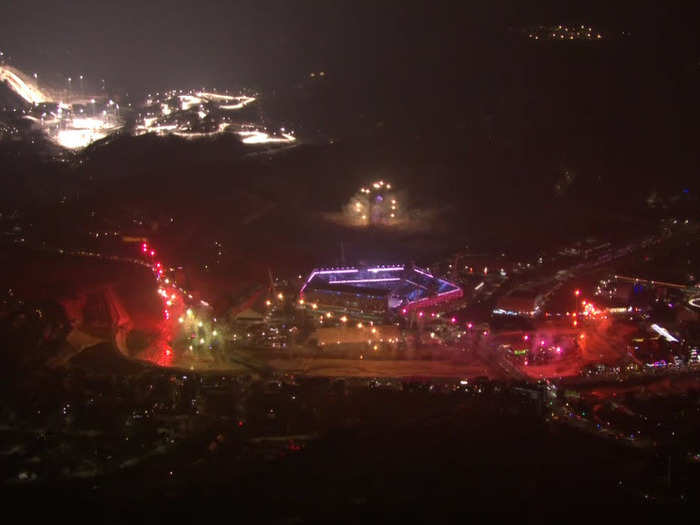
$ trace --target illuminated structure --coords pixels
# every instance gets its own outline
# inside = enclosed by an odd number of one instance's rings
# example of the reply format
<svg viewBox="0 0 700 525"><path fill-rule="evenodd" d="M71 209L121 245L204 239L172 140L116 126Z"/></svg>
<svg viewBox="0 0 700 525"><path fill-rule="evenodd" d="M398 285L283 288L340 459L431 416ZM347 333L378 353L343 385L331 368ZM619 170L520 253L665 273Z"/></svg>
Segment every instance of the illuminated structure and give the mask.
<svg viewBox="0 0 700 525"><path fill-rule="evenodd" d="M37 104L51 100L51 95L40 89L32 79L19 70L3 63L0 67L0 82L6 82L9 88L13 91L26 102L30 104Z"/></svg>
<svg viewBox="0 0 700 525"><path fill-rule="evenodd" d="M140 107L134 132L137 136L145 133L170 134L193 139L224 133L235 133L244 144L293 144L297 140L293 131L282 128L274 130L241 121L238 111L257 101L254 96L243 94L232 95L196 90L169 90L148 95L144 105ZM82 93L83 75L80 75L81 97L75 98L70 90L53 90L44 86L40 88L36 79L9 65L0 64L0 82L6 84L22 101L24 118L32 121L48 138L64 148L78 150L110 135L123 127L119 104L96 94L91 98Z"/></svg>
<svg viewBox="0 0 700 525"><path fill-rule="evenodd" d="M300 292L300 301L306 308L320 313L343 314L362 319L380 320L395 312L405 313L423 307L430 307L451 301L462 297L463 293L461 288L454 284L436 277L425 271L414 266L404 265L389 266L326 268L314 269L307 279Z"/></svg>
<svg viewBox="0 0 700 525"><path fill-rule="evenodd" d="M148 95L135 130L137 135L146 133L171 134L189 138L195 138L225 133L236 133L244 144L286 144L296 142L294 132L281 128L278 133L273 133L265 127L261 128L252 124L240 124L240 118L234 113L257 101L255 97L242 94L233 95L202 91L169 90Z"/></svg>
<svg viewBox="0 0 700 525"><path fill-rule="evenodd" d="M696 297L692 298L688 301L688 305L697 311L700 311L700 295Z"/></svg>
<svg viewBox="0 0 700 525"><path fill-rule="evenodd" d="M385 225L392 224L398 221L399 215L399 203L391 184L380 180L365 187L363 187L351 198L350 202L346 208L346 212L350 215L352 224L362 226L377 225L381 224Z"/></svg>
<svg viewBox="0 0 700 525"><path fill-rule="evenodd" d="M83 148L119 129L123 125L119 115L119 105L112 100L106 101L103 97L99 100L93 99L77 100L66 94L71 101L65 104L63 97L58 91L38 86L36 77L32 78L21 71L8 65L0 65L0 82L4 82L29 108L25 113L25 118L35 123L52 141L67 149L78 149Z"/></svg>

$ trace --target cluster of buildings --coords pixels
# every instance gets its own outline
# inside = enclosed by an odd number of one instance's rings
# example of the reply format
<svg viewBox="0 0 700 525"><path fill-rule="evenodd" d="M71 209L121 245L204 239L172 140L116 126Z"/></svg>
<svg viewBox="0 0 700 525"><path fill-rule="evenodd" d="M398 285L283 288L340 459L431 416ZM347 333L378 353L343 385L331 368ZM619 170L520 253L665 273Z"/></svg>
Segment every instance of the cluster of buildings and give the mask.
<svg viewBox="0 0 700 525"><path fill-rule="evenodd" d="M0 66L0 83L5 83L18 99L13 115L20 115L30 122L30 131L37 130L42 132L57 145L70 150L81 149L125 127L129 116L120 114L119 103L109 98L104 91L88 95L83 88L83 75L80 76L80 90L72 91L72 78L67 77L67 89L59 90L39 84L37 74L31 76L3 62ZM244 144L293 143L296 139L293 131L282 128L275 130L243 120L238 112L256 101L256 97L241 93L234 95L201 90L185 90L179 89L148 94L144 103L134 107L127 103L120 111L135 115L136 124L130 131L137 135L148 133L171 134L192 138L212 135L225 132L236 134ZM9 135L13 128L12 124L0 122L0 136Z"/></svg>
<svg viewBox="0 0 700 525"><path fill-rule="evenodd" d="M316 348L332 347L337 350L347 350L355 347L372 350L401 348L405 343L405 331L399 327L433 321L442 314L454 308L455 302L463 297L462 287L438 277L412 264L399 265L350 266L316 268L305 278L299 275L299 285L287 287L270 295L259 289L230 316L231 323L240 333L236 340L248 346L275 348L286 348L296 340L308 340Z"/></svg>
<svg viewBox="0 0 700 525"><path fill-rule="evenodd" d="M528 38L535 40L558 40L567 41L576 40L580 41L583 40L588 41L601 40L603 37L602 33L589 26L583 25L575 26L557 25L555 26L538 26L528 30Z"/></svg>
<svg viewBox="0 0 700 525"><path fill-rule="evenodd" d="M244 144L279 143L293 143L296 139L293 131L282 128L274 132L265 127L242 121L237 112L255 102L257 97L244 94L233 94L191 90L187 91L180 89L148 94L146 100L137 117L136 134L152 133L177 135L189 138L214 135L219 133L228 132L238 135Z"/></svg>

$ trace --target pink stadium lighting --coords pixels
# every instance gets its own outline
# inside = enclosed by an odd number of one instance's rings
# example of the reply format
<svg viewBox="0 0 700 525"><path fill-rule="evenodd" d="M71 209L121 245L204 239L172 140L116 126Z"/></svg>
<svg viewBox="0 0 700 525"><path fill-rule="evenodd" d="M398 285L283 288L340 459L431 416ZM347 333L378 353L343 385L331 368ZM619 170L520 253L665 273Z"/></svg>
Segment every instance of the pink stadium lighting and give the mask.
<svg viewBox="0 0 700 525"><path fill-rule="evenodd" d="M329 281L330 284L340 284L357 283L380 282L398 281L402 279L399 278L379 278L375 279L368 279L346 280L341 280Z"/></svg>

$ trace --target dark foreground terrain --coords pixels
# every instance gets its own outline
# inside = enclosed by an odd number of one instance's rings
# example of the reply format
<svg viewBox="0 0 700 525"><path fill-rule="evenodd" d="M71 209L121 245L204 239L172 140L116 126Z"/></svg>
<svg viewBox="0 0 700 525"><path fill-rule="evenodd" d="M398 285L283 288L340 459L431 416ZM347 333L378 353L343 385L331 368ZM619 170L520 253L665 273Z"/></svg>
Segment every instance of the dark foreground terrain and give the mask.
<svg viewBox="0 0 700 525"><path fill-rule="evenodd" d="M697 503L698 466L676 456L673 447L646 448L581 432L550 418L546 397L533 398L537 389L477 380L468 385L452 382L337 380L286 377L271 381L239 376L196 375L143 365L122 366L126 360L106 344L85 351L62 370L29 373L3 391L4 428L2 438L5 502L32 523L37 517L70 516L71 522L188 522L217 519L259 523L413 521L443 520L462 514L515 515L525 520L551 514L570 516L584 506L596 515L610 517L626 511L628 504L662 503L669 513Z"/></svg>

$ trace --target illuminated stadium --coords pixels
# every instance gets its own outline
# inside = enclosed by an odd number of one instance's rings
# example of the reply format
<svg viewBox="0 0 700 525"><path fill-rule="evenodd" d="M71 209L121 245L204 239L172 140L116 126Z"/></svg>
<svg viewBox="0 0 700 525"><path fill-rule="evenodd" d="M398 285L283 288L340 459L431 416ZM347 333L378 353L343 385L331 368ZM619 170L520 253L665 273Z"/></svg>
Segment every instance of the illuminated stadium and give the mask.
<svg viewBox="0 0 700 525"><path fill-rule="evenodd" d="M314 269L300 290L300 303L310 309L322 312L344 313L354 317L370 319L382 319L388 314L400 311L405 314L418 308L429 307L461 298L464 292L457 285L436 277L426 271L411 265L323 268Z"/></svg>

